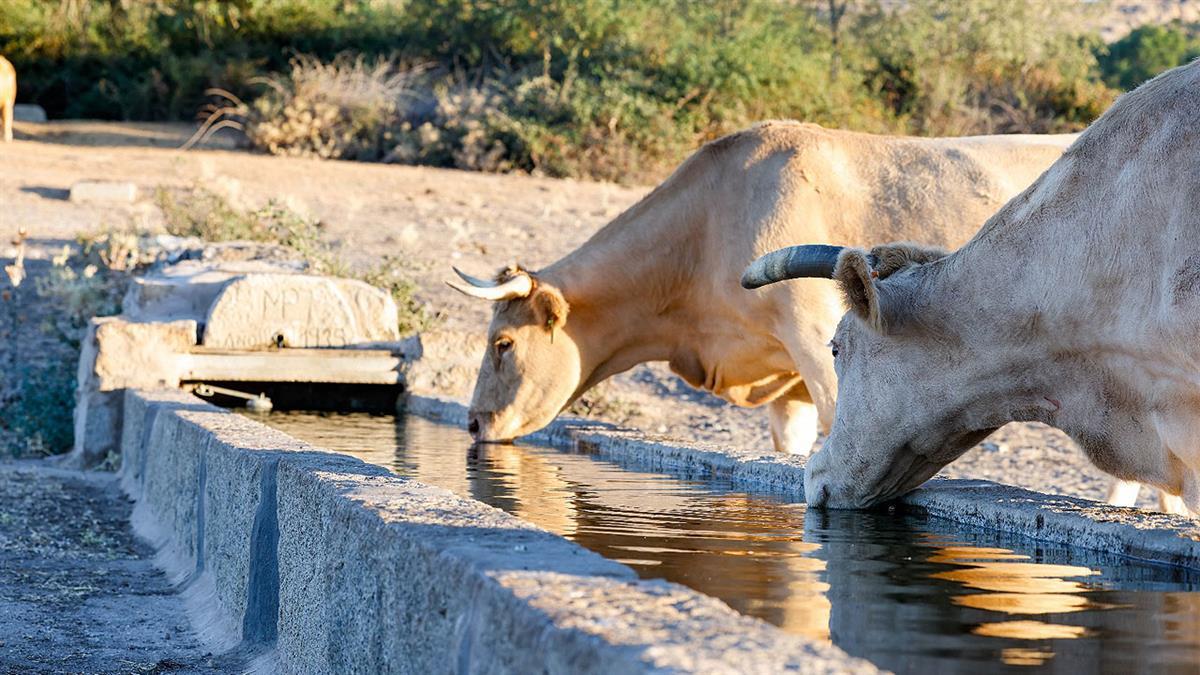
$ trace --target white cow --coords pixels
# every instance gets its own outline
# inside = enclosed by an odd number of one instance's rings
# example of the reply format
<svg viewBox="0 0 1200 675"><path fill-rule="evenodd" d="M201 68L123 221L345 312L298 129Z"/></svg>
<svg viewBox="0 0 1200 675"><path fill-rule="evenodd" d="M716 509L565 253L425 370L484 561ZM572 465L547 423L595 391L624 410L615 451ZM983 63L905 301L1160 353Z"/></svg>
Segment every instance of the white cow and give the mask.
<svg viewBox="0 0 1200 675"><path fill-rule="evenodd" d="M1099 468L1121 479L1139 481L1179 496L1191 511L1200 510L1200 224L1200 62L1165 73L1118 100L1043 176L988 220L971 241L950 255L910 246L884 246L871 252L851 247L813 263L807 248L777 252L752 265L746 274L752 286L795 276L780 260L810 258L802 273L831 273L850 307L832 341L840 394L831 435L806 468L806 494L810 505L855 508L880 503L913 489L995 429L1013 420L1039 421L1060 428L1076 440Z"/></svg>

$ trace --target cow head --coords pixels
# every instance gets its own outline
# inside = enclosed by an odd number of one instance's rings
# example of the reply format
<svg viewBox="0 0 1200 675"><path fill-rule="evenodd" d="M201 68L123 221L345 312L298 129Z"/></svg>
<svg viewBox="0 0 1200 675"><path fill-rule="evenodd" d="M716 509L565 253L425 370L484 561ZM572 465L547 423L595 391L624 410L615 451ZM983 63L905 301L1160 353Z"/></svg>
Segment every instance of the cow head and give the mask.
<svg viewBox="0 0 1200 675"><path fill-rule="evenodd" d="M1015 389L1002 373L990 373L1004 358L980 359L970 325L979 323L979 317L958 317L930 288L936 284L945 251L895 243L868 251L830 246L797 246L766 255L748 268L742 284L751 288L798 276L830 277L838 284L849 307L830 344L838 377L838 394L834 424L822 450L809 459L804 479L808 504L836 508L863 508L897 497L918 486L1013 416L1030 419L1036 416L1012 409L1030 402L1012 394Z"/></svg>
<svg viewBox="0 0 1200 675"><path fill-rule="evenodd" d="M580 352L567 327L569 307L560 290L541 280L533 273L518 267L511 267L501 271L494 282L476 279L454 269L467 284L449 283L454 288L470 296L495 302L493 317L488 332L488 341L470 406L468 428L476 441L506 441L546 426L571 400L581 380Z"/></svg>

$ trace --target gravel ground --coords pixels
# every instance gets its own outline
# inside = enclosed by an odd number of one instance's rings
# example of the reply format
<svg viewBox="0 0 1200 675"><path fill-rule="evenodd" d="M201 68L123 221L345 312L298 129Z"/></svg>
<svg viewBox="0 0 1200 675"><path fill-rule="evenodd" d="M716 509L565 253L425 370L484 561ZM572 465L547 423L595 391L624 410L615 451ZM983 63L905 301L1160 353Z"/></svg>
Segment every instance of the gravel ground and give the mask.
<svg viewBox="0 0 1200 675"><path fill-rule="evenodd" d="M152 550L134 537L128 524L131 506L118 489L113 474L72 472L51 467L42 461L0 462L0 673L221 673L238 671L241 664L233 657L212 658L195 637L175 590L151 563Z"/></svg>

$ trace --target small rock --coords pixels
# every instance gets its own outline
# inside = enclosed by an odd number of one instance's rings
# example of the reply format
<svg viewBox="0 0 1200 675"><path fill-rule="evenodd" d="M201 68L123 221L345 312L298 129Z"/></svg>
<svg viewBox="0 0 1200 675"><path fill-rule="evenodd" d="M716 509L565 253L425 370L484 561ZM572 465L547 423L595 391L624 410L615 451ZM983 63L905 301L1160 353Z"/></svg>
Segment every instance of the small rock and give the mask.
<svg viewBox="0 0 1200 675"><path fill-rule="evenodd" d="M69 198L71 202L80 203L133 203L137 198L137 187L133 183L127 182L99 181L81 181L71 186Z"/></svg>
<svg viewBox="0 0 1200 675"><path fill-rule="evenodd" d="M42 106L35 104L16 104L13 108L13 118L15 121L36 123L46 123L48 120L46 112Z"/></svg>

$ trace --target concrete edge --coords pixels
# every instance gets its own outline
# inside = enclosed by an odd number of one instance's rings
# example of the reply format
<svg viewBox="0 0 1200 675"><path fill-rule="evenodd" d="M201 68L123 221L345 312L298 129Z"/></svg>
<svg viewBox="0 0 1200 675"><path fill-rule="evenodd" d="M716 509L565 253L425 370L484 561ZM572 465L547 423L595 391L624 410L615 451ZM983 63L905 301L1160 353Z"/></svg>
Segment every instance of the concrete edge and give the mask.
<svg viewBox="0 0 1200 675"><path fill-rule="evenodd" d="M982 480L936 479L899 500L902 509L966 525L1018 535L1035 540L1117 554L1147 562L1200 570L1200 522L1189 518L1109 505L1080 498L1051 495ZM710 445L688 445L601 423L561 417L544 429L524 438L530 441L580 449L642 468L691 477L717 477L768 492L803 498L804 459L772 452L755 452ZM459 403L435 397L414 394L407 397L406 410L410 413L456 425L466 425L466 407Z"/></svg>
<svg viewBox="0 0 1200 675"><path fill-rule="evenodd" d="M179 391L129 391L124 401L121 486L135 500L134 527L160 551L156 561L183 589L193 621L216 651L243 650L259 671L302 672L831 672L876 672L872 665L831 646L789 635L759 620L742 616L720 601L668 582L638 580L632 570L500 511L342 455L322 451L240 415L221 410Z"/></svg>

